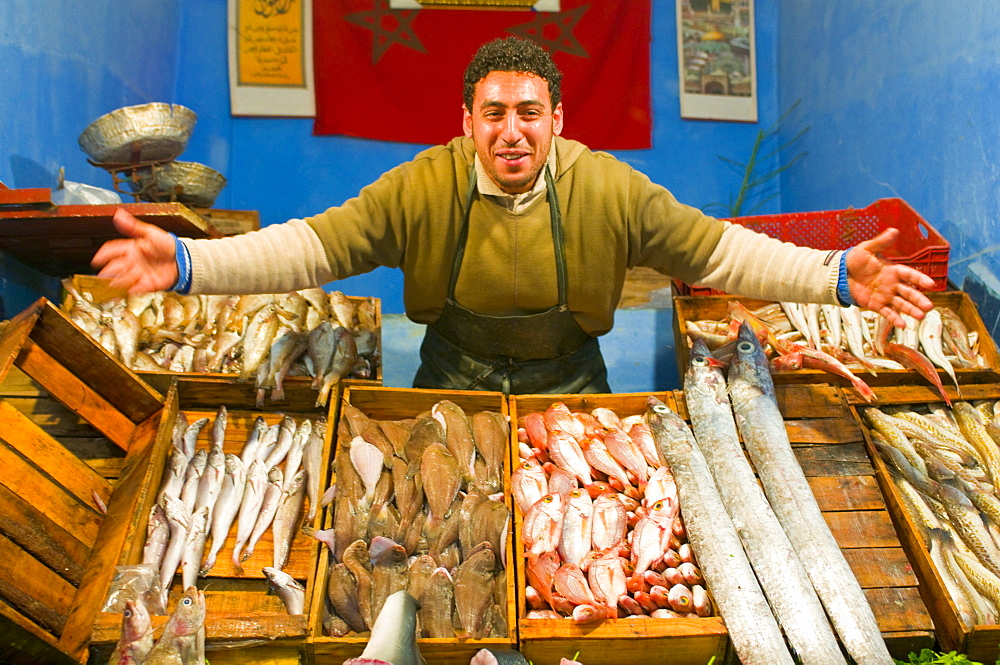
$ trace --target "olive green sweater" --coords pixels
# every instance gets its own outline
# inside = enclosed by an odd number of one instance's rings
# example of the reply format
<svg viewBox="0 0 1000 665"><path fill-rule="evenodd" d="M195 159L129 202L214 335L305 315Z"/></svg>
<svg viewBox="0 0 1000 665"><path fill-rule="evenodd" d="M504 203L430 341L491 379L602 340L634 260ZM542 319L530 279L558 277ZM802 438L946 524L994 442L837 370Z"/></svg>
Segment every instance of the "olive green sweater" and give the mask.
<svg viewBox="0 0 1000 665"><path fill-rule="evenodd" d="M686 281L745 295L772 299L835 303L839 255L792 246L715 219L677 201L668 190L607 153L591 151L577 142L556 137L558 169L554 176L564 232L569 282L568 302L582 328L595 336L610 331L627 270L642 265ZM322 284L384 266L403 269L405 312L415 322L426 324L436 321L445 300L475 152L472 140L458 137L446 145L433 147L391 170L342 205L306 219L269 226L257 232L219 240L183 240L192 257L192 293L283 292ZM476 312L494 315L538 312L557 302L555 261L547 197L539 197L517 215L477 193L472 204L469 239L456 291L457 301Z"/></svg>

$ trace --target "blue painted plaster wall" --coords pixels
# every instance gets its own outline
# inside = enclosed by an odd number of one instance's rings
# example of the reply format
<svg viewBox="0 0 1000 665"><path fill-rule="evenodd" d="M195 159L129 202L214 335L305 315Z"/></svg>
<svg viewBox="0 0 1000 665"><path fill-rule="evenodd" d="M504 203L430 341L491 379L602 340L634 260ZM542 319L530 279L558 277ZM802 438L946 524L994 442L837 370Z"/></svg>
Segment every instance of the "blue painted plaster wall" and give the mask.
<svg viewBox="0 0 1000 665"><path fill-rule="evenodd" d="M902 197L951 243L949 279L961 287L974 260L993 274L1000 274L1000 185L997 158L1000 142L997 108L1000 101L1000 6L990 0L944 3L926 0L873 3L865 0L787 0L779 3L778 96L782 107L801 99L799 121L810 128L804 142L809 156L782 179L782 210L826 210L865 205L881 197Z"/></svg>

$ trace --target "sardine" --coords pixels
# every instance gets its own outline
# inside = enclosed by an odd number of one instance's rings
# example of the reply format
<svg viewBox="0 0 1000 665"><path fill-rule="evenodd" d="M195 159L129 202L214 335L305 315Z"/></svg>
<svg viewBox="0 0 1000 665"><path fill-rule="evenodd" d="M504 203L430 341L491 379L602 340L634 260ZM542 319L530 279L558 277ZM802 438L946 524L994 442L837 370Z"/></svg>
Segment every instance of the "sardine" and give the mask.
<svg viewBox="0 0 1000 665"><path fill-rule="evenodd" d="M139 665L144 662L154 644L152 624L147 610L141 601L127 600L123 613L121 635L117 644L109 660L107 665Z"/></svg>
<svg viewBox="0 0 1000 665"><path fill-rule="evenodd" d="M305 480L303 471L299 470L287 488L283 490L280 504L274 516L272 527L274 548L273 567L280 570L287 564L292 542L298 529L305 490Z"/></svg>
<svg viewBox="0 0 1000 665"><path fill-rule="evenodd" d="M690 359L684 381L684 395L697 444L710 468L717 488L770 605L792 648L801 662L820 665L845 662L832 629L804 568L762 490L741 446L720 363L711 356L704 344L696 342L691 350Z"/></svg>
<svg viewBox="0 0 1000 665"><path fill-rule="evenodd" d="M182 581L182 588L187 588L196 585L210 528L208 520L208 507L201 507L192 515L189 528L186 537L181 561Z"/></svg>
<svg viewBox="0 0 1000 665"><path fill-rule="evenodd" d="M202 566L201 575L205 577L214 565L219 552L225 543L232 525L237 516L245 489L246 471L240 458L234 454L226 454L226 473L213 511L211 515L211 524L212 544Z"/></svg>
<svg viewBox="0 0 1000 665"><path fill-rule="evenodd" d="M305 587L289 574L279 569L265 566L262 570L271 587L284 603L289 615L300 615L304 613L305 597Z"/></svg>
<svg viewBox="0 0 1000 665"><path fill-rule="evenodd" d="M686 423L655 397L647 398L647 417L663 461L670 466L675 476L682 505L690 544L698 551L702 569L725 621L733 645L742 663L793 663L777 623L763 594L720 496L705 459Z"/></svg>
<svg viewBox="0 0 1000 665"><path fill-rule="evenodd" d="M836 631L849 654L859 663L893 663L867 600L820 511L810 487L792 450L776 399L766 357L757 339L747 326L741 326L735 359L730 369L728 388L739 431L773 510L799 557ZM713 590L718 598L718 590L711 584Z"/></svg>

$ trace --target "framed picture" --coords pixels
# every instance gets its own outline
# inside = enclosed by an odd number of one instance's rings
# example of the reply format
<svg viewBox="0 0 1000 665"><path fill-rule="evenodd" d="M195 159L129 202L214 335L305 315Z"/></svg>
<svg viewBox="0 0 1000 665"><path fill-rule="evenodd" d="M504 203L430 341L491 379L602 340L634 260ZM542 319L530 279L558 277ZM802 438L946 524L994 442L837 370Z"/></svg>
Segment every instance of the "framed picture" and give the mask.
<svg viewBox="0 0 1000 665"><path fill-rule="evenodd" d="M754 0L676 0L680 97L681 114L682 118L757 122L757 104L753 8Z"/></svg>
<svg viewBox="0 0 1000 665"><path fill-rule="evenodd" d="M313 73L312 34L312 0L228 0L228 34L231 111L232 115L315 117L315 97Z"/></svg>

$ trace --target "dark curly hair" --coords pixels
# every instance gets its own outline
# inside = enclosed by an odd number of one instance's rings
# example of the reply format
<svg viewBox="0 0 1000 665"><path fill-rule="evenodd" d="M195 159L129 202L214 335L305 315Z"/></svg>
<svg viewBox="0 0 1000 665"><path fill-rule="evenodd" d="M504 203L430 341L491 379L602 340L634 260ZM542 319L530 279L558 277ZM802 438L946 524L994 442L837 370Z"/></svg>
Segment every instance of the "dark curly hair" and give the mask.
<svg viewBox="0 0 1000 665"><path fill-rule="evenodd" d="M464 102L467 109L471 112L476 85L492 71L532 73L547 81L553 109L561 100L561 85L562 75L548 52L534 42L511 36L506 38L498 38L481 46L466 69L464 75Z"/></svg>

